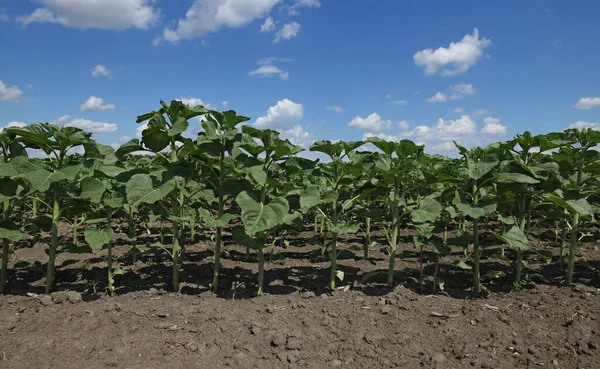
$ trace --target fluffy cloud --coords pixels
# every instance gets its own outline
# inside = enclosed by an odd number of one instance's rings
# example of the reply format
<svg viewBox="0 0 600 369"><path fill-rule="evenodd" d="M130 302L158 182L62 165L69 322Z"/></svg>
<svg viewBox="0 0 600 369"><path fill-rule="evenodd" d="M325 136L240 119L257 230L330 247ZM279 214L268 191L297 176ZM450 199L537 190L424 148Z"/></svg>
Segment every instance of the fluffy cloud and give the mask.
<svg viewBox="0 0 600 369"><path fill-rule="evenodd" d="M108 133L117 131L119 125L111 123L98 122L80 118L74 119L67 115L65 115L52 122L53 123L59 126L70 127L76 127L92 133Z"/></svg>
<svg viewBox="0 0 600 369"><path fill-rule="evenodd" d="M484 121L484 126L481 131L481 133L489 135L502 135L506 134L507 130L507 127L499 123L501 121L497 118L493 118L492 116L484 118L483 123Z"/></svg>
<svg viewBox="0 0 600 369"><path fill-rule="evenodd" d="M453 112L460 114L462 114L464 110L462 107L458 107L454 109Z"/></svg>
<svg viewBox="0 0 600 369"><path fill-rule="evenodd" d="M401 105L399 106L406 105L408 102L406 100L395 100L388 102L393 105Z"/></svg>
<svg viewBox="0 0 600 369"><path fill-rule="evenodd" d="M586 98L581 98L578 102L574 107L578 109L583 109L585 110L593 108L600 107L600 97L584 97Z"/></svg>
<svg viewBox="0 0 600 369"><path fill-rule="evenodd" d="M392 122L388 120L382 120L380 116L376 113L373 113L368 116L364 118L357 116L348 124L348 126L364 130L379 131L391 128Z"/></svg>
<svg viewBox="0 0 600 369"><path fill-rule="evenodd" d="M183 19L180 19L174 29L166 28L163 33L164 39L172 43L177 43L183 39L191 39L200 38L223 27L240 27L246 25L256 19L260 18L269 13L272 9L281 0L255 0L251 1L243 0L195 0Z"/></svg>
<svg viewBox="0 0 600 369"><path fill-rule="evenodd" d="M427 98L427 102L433 103L432 102L442 103L447 101L448 100L448 96L442 92L437 92L435 95L428 99Z"/></svg>
<svg viewBox="0 0 600 369"><path fill-rule="evenodd" d="M103 111L116 109L116 106L113 104L105 104L102 98L91 96L85 103L80 106L80 111L91 112Z"/></svg>
<svg viewBox="0 0 600 369"><path fill-rule="evenodd" d="M454 120L444 120L440 118L434 126L427 126L423 125L415 127L414 129L409 131L400 133L400 137L403 138L410 139L417 142L438 141L445 141L460 140L467 136L473 135L477 133L476 123L467 115L463 115L461 118Z"/></svg>
<svg viewBox="0 0 600 369"><path fill-rule="evenodd" d="M3 9L0 9L0 23L9 23L11 18L10 17L8 14L4 13Z"/></svg>
<svg viewBox="0 0 600 369"><path fill-rule="evenodd" d="M472 35L465 35L460 42L451 42L448 48L441 47L435 50L429 48L416 52L413 57L415 64L420 67L424 67L426 76L435 74L439 71L442 76L448 76L457 75L465 72L471 67L475 65L484 55L484 51L491 43L490 39L483 38L479 38L479 30L475 28Z"/></svg>
<svg viewBox="0 0 600 369"><path fill-rule="evenodd" d="M160 10L154 6L154 0L106 0L100 1L78 0L37 0L44 6L34 10L31 14L25 16L17 17L17 20L25 26L32 23L56 23L68 27L83 29L92 28L122 30L129 28L147 29L159 22Z"/></svg>
<svg viewBox="0 0 600 369"><path fill-rule="evenodd" d="M283 40L287 40L291 39L295 37L299 34L301 27L300 23L296 22L293 22L286 24L277 32L275 36L274 43L278 43Z"/></svg>
<svg viewBox="0 0 600 369"><path fill-rule="evenodd" d="M579 121L570 125L568 128L577 129L590 128L596 130L600 130L600 123L595 123L584 121Z"/></svg>
<svg viewBox="0 0 600 369"><path fill-rule="evenodd" d="M398 122L398 124L397 124L400 129L404 131L405 130L409 129L409 125L407 121L405 120Z"/></svg>
<svg viewBox="0 0 600 369"><path fill-rule="evenodd" d="M261 26L260 28L260 32L269 32L275 30L276 24L277 26L277 22L274 21L272 17L269 16Z"/></svg>
<svg viewBox="0 0 600 369"><path fill-rule="evenodd" d="M490 113L488 110L484 109L480 109L476 110L470 115L476 119L478 119Z"/></svg>
<svg viewBox="0 0 600 369"><path fill-rule="evenodd" d="M111 78L112 76L112 71L100 64L97 64L91 74L94 77L106 77Z"/></svg>
<svg viewBox="0 0 600 369"><path fill-rule="evenodd" d="M253 125L257 128L262 128L279 129L283 130L288 129L293 126L293 124L300 120L303 116L303 108L302 104L295 103L288 99L279 100L276 105L270 107L267 112L267 116L259 117Z"/></svg>
<svg viewBox="0 0 600 369"><path fill-rule="evenodd" d="M337 113L341 113L345 111L344 110L341 106L328 106L327 109L330 110L331 110Z"/></svg>
<svg viewBox="0 0 600 369"><path fill-rule="evenodd" d="M301 125L297 125L289 129L280 131L280 136L281 138L290 140L290 142L296 145L300 146L305 149L308 149L312 143L316 141L314 137L314 134L310 132L306 132Z"/></svg>
<svg viewBox="0 0 600 369"><path fill-rule="evenodd" d="M0 80L0 101L11 102L19 102L23 94L23 92L16 85L10 86L4 84L2 80Z"/></svg>
<svg viewBox="0 0 600 369"><path fill-rule="evenodd" d="M251 75L258 75L262 77L268 77L279 76L282 80L286 80L289 79L289 73L282 70L278 67L273 65L264 65L248 73Z"/></svg>
<svg viewBox="0 0 600 369"><path fill-rule="evenodd" d="M459 84L451 87L451 89L455 92L451 95L450 99L455 100L461 99L465 96L474 94L475 93L475 89L473 85L471 84Z"/></svg>
<svg viewBox="0 0 600 369"><path fill-rule="evenodd" d="M12 121L8 123L3 127L0 127L0 132L7 128L16 127L21 128L26 126L27 124L23 122Z"/></svg>
<svg viewBox="0 0 600 369"><path fill-rule="evenodd" d="M294 4L288 7L288 14L291 15L297 15L299 14L298 9L302 7L306 7L317 8L321 6L321 4L319 0L296 0Z"/></svg>

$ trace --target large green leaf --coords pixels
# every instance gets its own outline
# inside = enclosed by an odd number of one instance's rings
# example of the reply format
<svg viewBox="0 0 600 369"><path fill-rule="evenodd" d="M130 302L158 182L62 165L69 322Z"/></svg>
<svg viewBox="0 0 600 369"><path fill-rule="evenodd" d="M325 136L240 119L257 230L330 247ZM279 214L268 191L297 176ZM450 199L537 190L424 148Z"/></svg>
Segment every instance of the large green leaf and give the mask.
<svg viewBox="0 0 600 369"><path fill-rule="evenodd" d="M524 251L529 249L529 245L527 237L519 227L513 225L510 230L505 233L501 235L495 234L496 237L507 244L512 249Z"/></svg>
<svg viewBox="0 0 600 369"><path fill-rule="evenodd" d="M186 131L189 125L189 124L185 118L181 117L177 117L173 123L171 129L168 130L168 135L169 137L173 137L178 135Z"/></svg>
<svg viewBox="0 0 600 369"><path fill-rule="evenodd" d="M419 223L434 222L438 218L442 211L442 205L436 200L432 198L425 198L421 200L421 201L417 209L413 210L411 213L411 218L414 223Z"/></svg>
<svg viewBox="0 0 600 369"><path fill-rule="evenodd" d="M81 181L81 186L82 190L79 198L85 199L90 201L93 203L100 203L106 189L105 185L100 180L96 178L89 177L85 178Z"/></svg>
<svg viewBox="0 0 600 369"><path fill-rule="evenodd" d="M160 188L154 188L152 178L146 174L135 174L126 184L126 190L127 200L130 205L136 206L140 204L152 204L162 199L163 197L163 193Z"/></svg>
<svg viewBox="0 0 600 369"><path fill-rule="evenodd" d="M289 204L285 198L276 198L272 200L266 205L258 201L253 197L248 194L245 190L239 194L235 200L242 210L241 218L247 233L251 235L273 228L283 223L285 216L289 210Z"/></svg>
<svg viewBox="0 0 600 369"><path fill-rule="evenodd" d="M510 183L517 183L532 184L536 184L540 182L536 179L530 176L524 174L518 173L499 173L497 176L501 182Z"/></svg>
<svg viewBox="0 0 600 369"><path fill-rule="evenodd" d="M586 216L594 214L594 209L585 198L565 200L560 192L553 192L549 197L555 204L561 207L571 213L571 214L578 213L582 216Z"/></svg>
<svg viewBox="0 0 600 369"><path fill-rule="evenodd" d="M66 179L65 174L59 171L55 172L48 171L44 169L41 169L23 174L22 177L28 180L31 184L33 189L40 192L44 192L48 190L51 184Z"/></svg>
<svg viewBox="0 0 600 369"><path fill-rule="evenodd" d="M115 232L108 225L101 229L94 227L90 227L85 230L84 235L86 241L94 251L102 248L105 245L112 241L113 236Z"/></svg>
<svg viewBox="0 0 600 369"><path fill-rule="evenodd" d="M232 231L232 235L235 240L243 246L256 250L263 248L265 243L264 240L258 238L254 238L248 235L245 230L243 226L235 226Z"/></svg>
<svg viewBox="0 0 600 369"><path fill-rule="evenodd" d="M305 212L316 206L327 203L331 203L337 200L337 194L334 192L330 192L323 195L320 190L318 186L312 185L306 187L303 191L300 197L300 203L302 211Z"/></svg>
<svg viewBox="0 0 600 369"><path fill-rule="evenodd" d="M157 126L149 126L148 128L142 131L142 141L146 147L155 152L158 152L166 148L170 143L170 139L167 133Z"/></svg>
<svg viewBox="0 0 600 369"><path fill-rule="evenodd" d="M0 223L0 239L7 239L14 242L20 241L23 238L24 234L19 230L15 224L11 222L6 221Z"/></svg>

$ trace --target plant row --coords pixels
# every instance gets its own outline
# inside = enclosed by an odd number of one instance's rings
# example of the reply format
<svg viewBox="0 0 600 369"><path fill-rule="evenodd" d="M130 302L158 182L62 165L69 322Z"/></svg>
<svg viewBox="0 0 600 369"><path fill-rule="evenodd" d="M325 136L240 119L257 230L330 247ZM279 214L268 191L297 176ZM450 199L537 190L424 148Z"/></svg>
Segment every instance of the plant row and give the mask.
<svg viewBox="0 0 600 369"><path fill-rule="evenodd" d="M511 140L469 149L455 143L461 157L455 158L425 154L424 147L407 140L392 142L373 137L363 141L317 141L309 148L329 160L310 160L298 155L304 149L280 138L279 133L245 124L249 119L231 110L220 112L172 101L169 105L162 101L160 109L137 117L137 123L148 122L139 139L131 140L116 149L93 141L91 134L77 128L41 123L20 128L12 127L0 132L0 183L2 259L0 290L6 292L9 259L17 247L37 244L43 230L50 233L47 264L16 262L14 268L34 268L45 272L45 293L52 292L58 252L86 253L106 249L108 269L106 287L108 294L115 291L115 276L124 272L114 261L112 250L116 224L127 224L127 240L134 255L142 223L152 221L170 224L171 242L163 248L172 261L172 290L178 291L182 266L186 256L186 247L200 232L211 234L214 256L212 290L218 290L224 230L228 228L236 241L258 255L258 295L263 294L264 248L300 231L307 223L326 232L330 271L330 289L344 276L337 268L339 236L360 233L364 236L364 258L376 244L370 237L373 224L382 229L386 240L384 247L389 260L387 284L393 287L399 237L410 229L416 249L436 264L456 245L464 247L476 293L481 291L480 261L482 250L480 237L481 227L492 219L499 221L501 231L494 232L502 251L497 257L509 261L514 268L514 284L517 289L522 281L524 253L531 248L529 234L542 227L555 229L559 243L558 256L550 250L536 250L546 260L566 260L566 283L572 284L577 251L599 211L600 177L600 131L575 129L535 136L526 131ZM188 138L189 119L199 118L203 129L196 138ZM58 232L60 222L72 224L73 244ZM32 149L45 154L43 159L28 157ZM85 246L76 243L79 232L84 232ZM515 251L511 261L504 253L505 246ZM443 288L443 282L434 275L434 287ZM449 239L447 230L457 228L457 236ZM364 151L368 143L377 150ZM423 267L419 278L423 284Z"/></svg>

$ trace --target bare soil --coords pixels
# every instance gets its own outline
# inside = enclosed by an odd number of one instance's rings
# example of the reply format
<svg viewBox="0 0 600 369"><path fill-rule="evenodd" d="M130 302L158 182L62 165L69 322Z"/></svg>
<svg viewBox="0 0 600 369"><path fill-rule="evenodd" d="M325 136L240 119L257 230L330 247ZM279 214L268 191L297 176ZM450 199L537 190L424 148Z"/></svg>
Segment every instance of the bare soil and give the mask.
<svg viewBox="0 0 600 369"><path fill-rule="evenodd" d="M289 239L290 246L266 250L265 297L254 297L257 266L254 252L247 258L245 249L229 240L224 254L220 293L215 295L208 288L212 273L212 247L209 239L201 237L187 247L180 293L169 292L171 268L164 251L152 249L133 262L125 240L118 241L114 249L125 274L117 277L116 296L107 296L103 291L106 269L104 250L94 255L60 254L57 265L73 258L57 271L56 293L43 295L43 272L27 270L11 271L10 295L0 296L0 368L201 368L208 367L260 368L600 368L600 257L597 230L580 251L579 257L587 260L592 269L576 267L576 286L564 286L564 263L545 264L533 250L527 254L523 288L512 292L512 270L510 263L489 257L499 251L491 234L485 233L483 238L487 245L482 262L482 275L494 270L506 274L489 273L484 294L473 294L471 272L454 266L453 261L464 259L461 248L443 258L438 276L445 281L444 291L431 295L433 264L426 265L427 282L422 290L418 282L419 255L409 242L410 234L403 238L402 253L397 261L396 286L391 290L385 286L385 274L360 282L367 273L386 270L388 257L376 246L367 260L362 259L361 238L351 235L343 238L339 266L345 275L337 290L326 289L329 274L328 261L314 241L314 233L306 231ZM15 261L46 261L44 238L33 248L18 249ZM538 247L549 248L554 242L552 233L547 231ZM139 245L158 242L155 236L146 236ZM375 233L375 240L383 243L382 235Z"/></svg>

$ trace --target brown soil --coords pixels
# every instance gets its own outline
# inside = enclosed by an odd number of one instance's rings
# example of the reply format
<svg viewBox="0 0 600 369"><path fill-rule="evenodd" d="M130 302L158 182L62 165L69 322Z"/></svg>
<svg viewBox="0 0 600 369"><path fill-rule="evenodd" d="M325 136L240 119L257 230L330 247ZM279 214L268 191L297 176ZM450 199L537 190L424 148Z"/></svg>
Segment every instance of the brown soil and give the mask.
<svg viewBox="0 0 600 369"><path fill-rule="evenodd" d="M257 368L590 368L600 368L600 259L597 243L586 243L579 253L595 270L577 267L575 287L564 287L564 263L543 264L534 251L527 254L524 289L511 293L512 270L509 263L488 257L498 248L486 247L482 267L482 275L492 270L505 272L505 277L485 279L487 292L479 296L472 293L470 272L453 266L452 261L462 259L462 251L457 249L443 259L439 275L445 282L445 291L431 296L431 277L422 294L418 282L418 255L410 244L405 243L402 258L397 261L396 287L390 291L385 286L385 275L379 275L363 283L359 281L366 273L387 269L387 257L377 248L373 249L369 260L363 260L358 236L344 237L339 264L346 277L333 292L326 289L329 271L327 257L320 257L320 248L308 241L312 233L304 232L290 240L288 248L277 248L272 262L266 265L266 296L254 298L256 269L254 253L246 259L245 250L231 243L225 249L220 295L209 293L208 286L212 274L211 243L206 239L187 247L180 294L169 292L171 270L163 251L150 251L133 263L126 252L130 247L118 244L115 250L125 274L117 278L117 293L112 298L101 293L106 272L105 251L94 255L60 254L58 265L71 258L78 261L58 269L56 292L49 296L42 294L43 273L25 270L11 272L11 295L0 297L0 368L200 368L208 367ZM45 261L44 244L40 242L36 247L17 250L18 260ZM543 238L540 247L548 247L554 240ZM495 242L489 233L482 238L491 245ZM431 276L434 266L428 265L425 273ZM374 238L383 243L380 234ZM155 242L153 237L142 241Z"/></svg>

